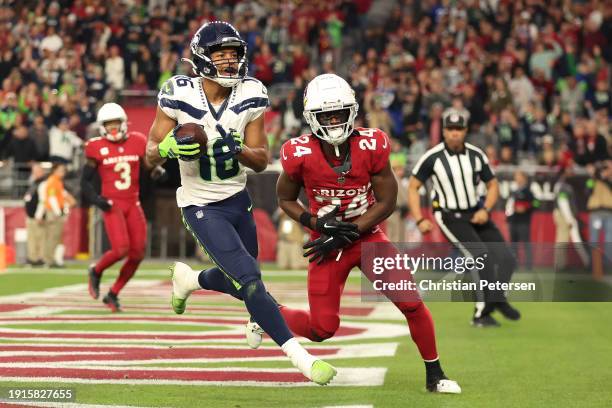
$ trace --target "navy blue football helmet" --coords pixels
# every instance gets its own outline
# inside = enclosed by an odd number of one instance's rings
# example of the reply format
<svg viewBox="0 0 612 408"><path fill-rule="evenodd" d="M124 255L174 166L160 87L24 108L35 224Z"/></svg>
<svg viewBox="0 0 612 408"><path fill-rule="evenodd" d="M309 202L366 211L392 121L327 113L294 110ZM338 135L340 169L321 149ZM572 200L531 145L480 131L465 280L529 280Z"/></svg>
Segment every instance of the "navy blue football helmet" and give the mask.
<svg viewBox="0 0 612 408"><path fill-rule="evenodd" d="M210 79L226 87L232 87L246 76L248 67L246 56L247 52L247 46L245 41L243 41L239 33L231 24L220 21L214 21L202 25L193 38L190 45L190 49L192 53L192 60L184 59L183 60L191 63L194 74ZM211 58L212 53L225 47L232 47L236 48L238 56L238 70L234 73L221 75Z"/></svg>

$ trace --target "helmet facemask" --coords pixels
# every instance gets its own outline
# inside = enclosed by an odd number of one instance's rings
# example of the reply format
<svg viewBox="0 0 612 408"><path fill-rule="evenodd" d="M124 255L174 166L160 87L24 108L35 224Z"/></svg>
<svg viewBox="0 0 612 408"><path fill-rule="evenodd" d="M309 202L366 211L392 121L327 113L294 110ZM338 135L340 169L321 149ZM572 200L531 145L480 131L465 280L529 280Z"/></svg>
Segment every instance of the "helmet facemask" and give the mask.
<svg viewBox="0 0 612 408"><path fill-rule="evenodd" d="M332 145L336 148L336 153L338 156L338 151L337 147L344 143L352 133L354 129L354 122L357 115L358 104L352 104L347 106L333 107L311 111L304 111L304 115L307 122L310 126L316 136L322 140Z"/></svg>
<svg viewBox="0 0 612 408"><path fill-rule="evenodd" d="M248 65L246 57L246 43L238 38L229 38L218 44L211 46L201 47L196 42L192 42L191 49L193 56L193 60L183 58L183 61L191 63L194 74L210 79L225 87L232 87L246 76ZM213 62L212 55L214 52L222 50L227 48L232 48L236 50L237 54L237 59L218 59ZM222 65L237 65L237 68L230 67L232 72L224 72L228 69Z"/></svg>
<svg viewBox="0 0 612 408"><path fill-rule="evenodd" d="M123 140L127 137L127 121L119 119L114 119L116 120L111 120L101 123L100 130L100 135L105 138L112 142L119 142ZM113 125L109 131L106 126Z"/></svg>

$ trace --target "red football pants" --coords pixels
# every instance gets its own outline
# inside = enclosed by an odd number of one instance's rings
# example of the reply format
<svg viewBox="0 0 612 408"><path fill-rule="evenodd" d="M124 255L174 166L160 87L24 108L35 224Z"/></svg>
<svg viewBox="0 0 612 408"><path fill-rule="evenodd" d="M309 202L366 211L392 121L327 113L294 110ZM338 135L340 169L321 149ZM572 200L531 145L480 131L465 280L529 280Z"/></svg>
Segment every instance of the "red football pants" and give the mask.
<svg viewBox="0 0 612 408"><path fill-rule="evenodd" d="M289 327L293 333L314 341L322 341L333 336L340 325L339 312L341 295L350 271L355 267L360 267L361 261L361 243L374 242L391 243L382 231L378 230L363 237L353 245L344 249L339 260L333 254L319 265L310 262L308 270L308 286L309 312L281 306L281 311ZM395 306L405 315L410 330L411 336L424 360L434 360L438 358L433 320L427 306L415 295L415 300L407 302L394 301ZM371 271L362 271L370 281L377 279L376 275Z"/></svg>
<svg viewBox="0 0 612 408"><path fill-rule="evenodd" d="M146 220L140 202L113 200L113 205L110 211L102 213L107 235L111 245L111 249L104 253L100 260L96 263L95 270L100 275L108 268L121 259L127 257L126 261L121 268L119 275L111 289L111 292L118 294L125 285L133 276L138 266L144 257L146 240Z"/></svg>

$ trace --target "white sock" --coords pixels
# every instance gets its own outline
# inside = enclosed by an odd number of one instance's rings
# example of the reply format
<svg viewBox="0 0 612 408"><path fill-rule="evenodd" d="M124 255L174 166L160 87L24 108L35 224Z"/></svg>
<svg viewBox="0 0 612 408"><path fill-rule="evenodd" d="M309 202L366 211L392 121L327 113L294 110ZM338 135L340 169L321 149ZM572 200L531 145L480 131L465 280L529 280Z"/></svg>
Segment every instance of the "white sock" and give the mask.
<svg viewBox="0 0 612 408"><path fill-rule="evenodd" d="M313 364L317 359L305 350L295 338L291 338L282 345L281 347L283 351L291 360L294 366L300 370L307 378L311 379L311 369Z"/></svg>
<svg viewBox="0 0 612 408"><path fill-rule="evenodd" d="M199 275L204 271L200 271L202 272L189 274L189 279L188 281L190 290L194 291L197 290L202 289L202 288L199 283Z"/></svg>

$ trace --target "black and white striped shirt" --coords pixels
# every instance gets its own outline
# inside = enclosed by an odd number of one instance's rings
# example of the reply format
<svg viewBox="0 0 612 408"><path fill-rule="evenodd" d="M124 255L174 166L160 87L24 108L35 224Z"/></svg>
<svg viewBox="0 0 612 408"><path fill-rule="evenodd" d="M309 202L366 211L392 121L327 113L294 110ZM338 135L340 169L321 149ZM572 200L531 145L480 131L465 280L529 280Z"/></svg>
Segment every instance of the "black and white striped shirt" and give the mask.
<svg viewBox="0 0 612 408"><path fill-rule="evenodd" d="M482 150L466 142L463 153L455 153L447 149L444 143L440 143L426 152L416 164L411 174L424 184L431 176L435 193L433 203L434 209L439 208L447 210L472 210L478 207L479 197L476 188L482 179L485 183L496 177L489 165L487 157Z"/></svg>

